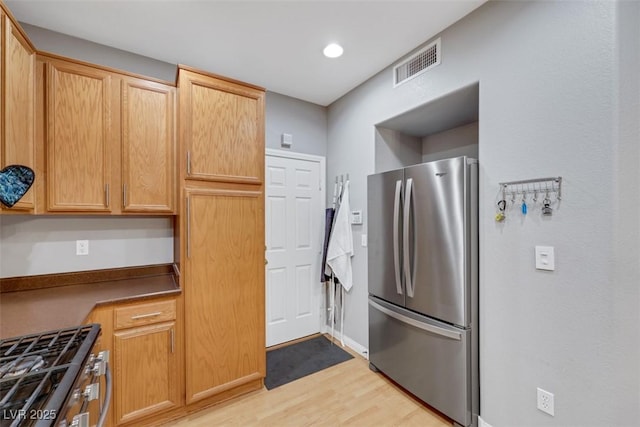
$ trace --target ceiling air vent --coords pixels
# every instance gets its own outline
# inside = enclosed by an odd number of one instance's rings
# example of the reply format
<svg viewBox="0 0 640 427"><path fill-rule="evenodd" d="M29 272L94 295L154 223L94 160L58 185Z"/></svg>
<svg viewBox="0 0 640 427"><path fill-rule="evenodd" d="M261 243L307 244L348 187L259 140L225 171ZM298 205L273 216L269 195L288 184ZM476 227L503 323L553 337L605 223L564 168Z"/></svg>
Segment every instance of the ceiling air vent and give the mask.
<svg viewBox="0 0 640 427"><path fill-rule="evenodd" d="M440 64L441 48L440 49L441 41L439 38L418 52L394 67L394 87L399 85L415 77Z"/></svg>

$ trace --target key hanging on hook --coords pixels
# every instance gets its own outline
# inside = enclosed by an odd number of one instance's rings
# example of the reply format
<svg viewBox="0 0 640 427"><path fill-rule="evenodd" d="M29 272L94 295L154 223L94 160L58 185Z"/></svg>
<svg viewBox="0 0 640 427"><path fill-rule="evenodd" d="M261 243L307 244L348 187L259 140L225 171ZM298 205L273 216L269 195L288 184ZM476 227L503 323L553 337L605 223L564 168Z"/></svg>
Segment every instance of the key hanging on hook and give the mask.
<svg viewBox="0 0 640 427"><path fill-rule="evenodd" d="M526 194L527 193L523 192L523 196L522 200L521 209L522 214L525 215L527 214Z"/></svg>
<svg viewBox="0 0 640 427"><path fill-rule="evenodd" d="M543 216L551 216L553 212L552 208L551 207L551 202L548 195L548 190L545 194L545 198L543 201L543 205L542 212Z"/></svg>
<svg viewBox="0 0 640 427"><path fill-rule="evenodd" d="M495 220L496 222L500 222L504 221L506 217L505 212L506 206L506 202L503 197L503 199L498 202L497 205L499 211L497 212L495 216Z"/></svg>
<svg viewBox="0 0 640 427"><path fill-rule="evenodd" d="M501 200L497 202L498 211L495 216L494 218L496 222L503 222L506 218L505 214L506 204L506 186L502 186L502 196Z"/></svg>

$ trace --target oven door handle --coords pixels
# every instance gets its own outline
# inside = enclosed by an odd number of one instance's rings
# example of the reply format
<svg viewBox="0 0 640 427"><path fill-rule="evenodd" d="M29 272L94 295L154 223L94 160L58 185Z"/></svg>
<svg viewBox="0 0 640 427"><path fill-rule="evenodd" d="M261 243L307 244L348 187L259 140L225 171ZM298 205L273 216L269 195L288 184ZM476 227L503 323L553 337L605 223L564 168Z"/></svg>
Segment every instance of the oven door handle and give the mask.
<svg viewBox="0 0 640 427"><path fill-rule="evenodd" d="M105 388L106 386L105 397L103 403L102 408L96 427L102 427L105 425L108 412L111 403L112 395L112 378L109 363L105 360Z"/></svg>

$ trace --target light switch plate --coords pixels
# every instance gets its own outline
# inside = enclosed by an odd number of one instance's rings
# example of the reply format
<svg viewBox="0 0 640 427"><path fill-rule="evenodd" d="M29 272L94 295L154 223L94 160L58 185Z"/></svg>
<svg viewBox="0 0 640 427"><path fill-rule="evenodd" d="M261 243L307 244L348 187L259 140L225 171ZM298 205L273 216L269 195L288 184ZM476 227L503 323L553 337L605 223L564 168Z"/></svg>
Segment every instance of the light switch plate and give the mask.
<svg viewBox="0 0 640 427"><path fill-rule="evenodd" d="M281 146L288 148L290 148L292 144L293 140L293 138L292 134L283 133L281 136Z"/></svg>
<svg viewBox="0 0 640 427"><path fill-rule="evenodd" d="M543 270L548 270L552 271L555 270L555 264L554 247L548 246L535 246L535 255L536 269Z"/></svg>
<svg viewBox="0 0 640 427"><path fill-rule="evenodd" d="M363 247L367 247L367 234L362 234L361 237L361 246Z"/></svg>

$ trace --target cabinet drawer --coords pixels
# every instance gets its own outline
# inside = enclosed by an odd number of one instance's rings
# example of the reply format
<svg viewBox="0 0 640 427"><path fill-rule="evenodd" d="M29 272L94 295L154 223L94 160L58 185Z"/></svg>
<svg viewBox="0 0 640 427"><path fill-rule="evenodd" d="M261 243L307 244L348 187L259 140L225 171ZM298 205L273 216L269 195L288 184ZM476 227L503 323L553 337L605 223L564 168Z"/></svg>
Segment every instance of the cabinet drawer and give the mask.
<svg viewBox="0 0 640 427"><path fill-rule="evenodd" d="M149 324L172 320L176 319L176 304L174 299L169 301L165 301L134 305L115 309L114 312L114 322L116 330L120 329Z"/></svg>

